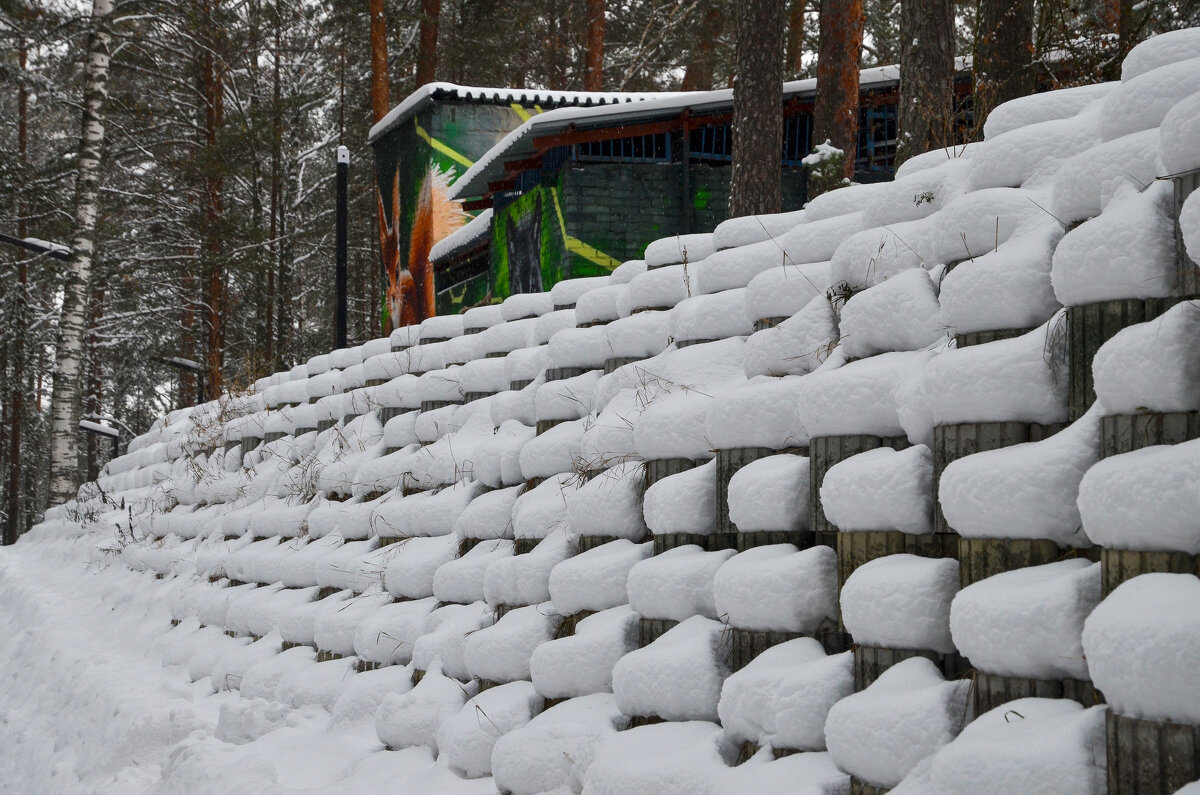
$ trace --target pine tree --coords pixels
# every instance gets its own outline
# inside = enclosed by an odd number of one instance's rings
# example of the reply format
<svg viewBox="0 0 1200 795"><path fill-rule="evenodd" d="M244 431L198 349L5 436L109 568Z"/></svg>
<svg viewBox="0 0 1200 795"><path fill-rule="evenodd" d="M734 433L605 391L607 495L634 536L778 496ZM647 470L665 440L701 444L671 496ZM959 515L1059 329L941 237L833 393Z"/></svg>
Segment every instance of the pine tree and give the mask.
<svg viewBox="0 0 1200 795"><path fill-rule="evenodd" d="M782 96L784 8L783 0L744 0L738 6L735 22L737 67L734 89L732 166L730 180L729 217L779 212L781 203L780 160L782 149Z"/></svg>

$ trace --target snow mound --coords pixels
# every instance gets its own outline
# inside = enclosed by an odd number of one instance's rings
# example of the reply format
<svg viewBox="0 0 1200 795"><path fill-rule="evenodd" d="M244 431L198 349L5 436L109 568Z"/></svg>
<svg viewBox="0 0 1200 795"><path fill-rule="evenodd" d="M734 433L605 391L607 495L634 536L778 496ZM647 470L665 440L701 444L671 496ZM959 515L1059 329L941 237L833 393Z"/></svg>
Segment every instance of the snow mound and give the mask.
<svg viewBox="0 0 1200 795"><path fill-rule="evenodd" d="M1099 459L1099 412L1095 406L1069 427L1045 440L982 452L960 458L947 466L940 479L938 498L947 521L961 536L976 538L1039 538L1051 540L1060 546L1085 547L1092 543L1082 528L1076 498L1083 475Z"/></svg>
<svg viewBox="0 0 1200 795"><path fill-rule="evenodd" d="M718 615L712 582L718 570L735 553L732 549L707 552L695 545L687 545L672 549L639 562L630 569L627 583L629 602L632 608L644 617L679 621L698 615L714 618Z"/></svg>
<svg viewBox="0 0 1200 795"><path fill-rule="evenodd" d="M729 516L740 532L771 531L794 531L806 528L808 523L809 459L805 456L783 454L761 458L739 469L730 480L728 491Z"/></svg>
<svg viewBox="0 0 1200 795"><path fill-rule="evenodd" d="M581 620L576 624L574 634L542 643L533 651L529 662L531 677L538 692L547 698L572 698L590 694L612 692L612 670L617 661L638 647L639 622L637 614L626 605L602 611Z"/></svg>
<svg viewBox="0 0 1200 795"><path fill-rule="evenodd" d="M1149 298L1169 295L1175 286L1177 274L1173 236L1173 203L1171 185L1165 182L1157 182L1141 191L1127 183L1118 184L1101 214L1075 228L1062 239L1054 253L1051 278L1057 299L1066 306L1124 298Z"/></svg>
<svg viewBox="0 0 1200 795"><path fill-rule="evenodd" d="M909 268L851 297L842 309L840 320L841 342L848 357L863 358L886 352L919 350L935 343L943 336L937 292L929 276L922 268Z"/></svg>
<svg viewBox="0 0 1200 795"><path fill-rule="evenodd" d="M601 611L627 603L627 581L630 568L651 556L653 544L649 542L637 544L625 539L619 539L596 547L556 564L549 575L549 595L556 607L568 616L582 611Z"/></svg>
<svg viewBox="0 0 1200 795"><path fill-rule="evenodd" d="M1084 528L1092 540L1107 548L1182 552L1190 555L1200 554L1200 531L1194 518L1200 514L1200 489L1196 464L1200 455L1200 439L1175 445L1157 446L1105 458L1087 470L1079 486L1078 505Z"/></svg>
<svg viewBox="0 0 1200 795"><path fill-rule="evenodd" d="M1059 315L1040 327L1018 337L944 352L930 361L922 376L935 424L1023 421L1048 424L1066 420L1067 410L1065 316Z"/></svg>
<svg viewBox="0 0 1200 795"><path fill-rule="evenodd" d="M750 336L745 345L744 358L744 373L751 378L758 375L782 376L791 374L803 375L816 369L825 361L839 336L837 317L830 302L823 296L817 296L777 326L764 329Z"/></svg>
<svg viewBox="0 0 1200 795"><path fill-rule="evenodd" d="M813 633L821 626L833 622L837 615L837 555L830 547L818 546L800 551L790 543L753 548L732 557L717 570L713 582L716 610L731 626L744 629Z"/></svg>
<svg viewBox="0 0 1200 795"><path fill-rule="evenodd" d="M932 559L899 553L875 559L859 566L844 583L840 598L843 622L856 643L891 648L932 650L941 653L948 653L955 650L950 628L951 605L959 586L959 565L954 559Z"/></svg>
<svg viewBox="0 0 1200 795"><path fill-rule="evenodd" d="M845 653L827 657L818 641L810 638L799 638L768 648L745 667L726 678L717 709L728 736L738 742L750 741L761 746L818 752L825 749L824 726L830 707L854 692L852 653Z"/></svg>
<svg viewBox="0 0 1200 795"><path fill-rule="evenodd" d="M529 723L532 717L541 711L543 701L529 682L511 682L485 690L469 699L458 712L443 719L438 726L437 739L439 756L452 768L470 779L490 775L493 748L500 737Z"/></svg>
<svg viewBox="0 0 1200 795"><path fill-rule="evenodd" d="M969 681L946 681L931 661L918 657L902 661L885 671L868 689L839 700L829 711L825 732L830 755L839 768L871 784L890 788L900 783L916 765L954 739L965 720Z"/></svg>
<svg viewBox="0 0 1200 795"><path fill-rule="evenodd" d="M966 726L955 740L941 749L932 759L932 790L937 795L1020 795L1037 791L1068 795L1100 795L1107 792L1107 774L1105 766L1105 707L1098 706L1087 709L1072 700L1025 698L1009 702L980 716Z"/></svg>
<svg viewBox="0 0 1200 795"><path fill-rule="evenodd" d="M511 730L496 740L492 753L491 765L497 787L514 795L534 795L555 790L578 792L582 787L583 779L600 743L612 737L625 722L619 711L611 694L595 694L571 699L554 706L535 716L525 726Z"/></svg>
<svg viewBox="0 0 1200 795"><path fill-rule="evenodd" d="M950 625L955 644L975 666L994 674L1045 679L1088 679L1088 663L1085 659L1081 639L1085 619L1100 601L1100 564L1080 559L1069 559L1049 564L1008 571L975 583L960 591L954 599L950 614Z"/></svg>
<svg viewBox="0 0 1200 795"><path fill-rule="evenodd" d="M821 504L829 520L841 531L896 530L912 534L932 533L933 484L933 454L926 445L917 445L901 451L885 448L874 449L850 457L836 464L828 470L820 486Z"/></svg>
<svg viewBox="0 0 1200 795"><path fill-rule="evenodd" d="M722 623L701 616L693 616L667 631L648 646L630 652L616 662L612 672L614 696L623 714L634 716L656 716L669 721L716 720L721 687L728 672L728 641Z"/></svg>
<svg viewBox="0 0 1200 795"><path fill-rule="evenodd" d="M1200 651L1200 580L1190 574L1168 574L1152 573L1135 577L1121 584L1089 615L1083 629L1083 647L1094 682L1114 712L1132 717L1189 724L1200 724L1200 682L1194 674Z"/></svg>
<svg viewBox="0 0 1200 795"><path fill-rule="evenodd" d="M1158 318L1122 329L1100 348L1092 361L1097 399L1108 414L1131 414L1147 412L1183 412L1200 410L1200 303L1185 300Z"/></svg>
<svg viewBox="0 0 1200 795"><path fill-rule="evenodd" d="M716 507L715 460L708 463L662 479L650 486L645 492L643 511L647 526L656 534L677 533L709 534L716 530L715 511Z"/></svg>

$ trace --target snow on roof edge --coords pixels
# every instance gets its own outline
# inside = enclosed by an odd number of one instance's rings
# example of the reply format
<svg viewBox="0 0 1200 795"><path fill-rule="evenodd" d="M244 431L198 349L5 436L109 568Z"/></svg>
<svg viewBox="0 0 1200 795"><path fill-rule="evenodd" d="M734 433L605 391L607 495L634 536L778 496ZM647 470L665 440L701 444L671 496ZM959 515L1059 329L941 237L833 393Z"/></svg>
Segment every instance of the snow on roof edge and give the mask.
<svg viewBox="0 0 1200 795"><path fill-rule="evenodd" d="M445 237L432 246L429 253L429 262L436 262L445 258L457 251L484 236L490 228L493 209L489 207L466 224Z"/></svg>
<svg viewBox="0 0 1200 795"><path fill-rule="evenodd" d="M382 119L371 127L367 142L372 144L380 137L413 116L436 99L480 100L491 102L513 102L521 104L538 103L552 103L571 106L596 106L617 103L638 101L663 95L654 93L561 91L515 88L463 86L446 82L433 82L420 87L387 113Z"/></svg>
<svg viewBox="0 0 1200 795"><path fill-rule="evenodd" d="M460 176L449 189L450 199L474 195L467 189L483 175L487 173L492 163L536 129L545 127L559 129L578 121L601 121L608 117L703 108L710 109L732 104L734 90L728 88L709 91L673 92L644 99L633 108L613 105L586 107L563 107L533 116L505 136ZM899 82L899 65L888 65L860 70L860 89ZM817 82L814 78L783 82L781 96L787 98L815 92ZM971 69L971 58L960 56L955 59L956 72Z"/></svg>

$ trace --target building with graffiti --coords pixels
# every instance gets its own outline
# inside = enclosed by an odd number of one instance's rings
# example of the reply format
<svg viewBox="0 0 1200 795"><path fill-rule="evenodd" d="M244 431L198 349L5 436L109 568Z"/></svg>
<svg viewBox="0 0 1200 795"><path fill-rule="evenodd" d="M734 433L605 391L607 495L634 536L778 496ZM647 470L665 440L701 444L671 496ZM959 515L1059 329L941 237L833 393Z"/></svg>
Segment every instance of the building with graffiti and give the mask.
<svg viewBox="0 0 1200 795"><path fill-rule="evenodd" d="M654 95L623 93L568 92L464 87L446 83L431 83L417 90L372 128L369 138L375 153L384 303L382 308L385 329L418 321L432 314L457 311L459 307L486 300L486 289L465 294L456 290L452 300L446 282L433 272L427 255L432 245L470 220L459 203L446 195L457 179L508 133L538 113L568 106L585 107L640 100Z"/></svg>
<svg viewBox="0 0 1200 795"><path fill-rule="evenodd" d="M385 261L392 251L408 255L408 263L425 261L430 278L423 283L427 304L440 313L455 312L516 293L546 290L561 279L605 274L624 260L640 258L650 240L714 227L727 217L733 90L649 95L556 94L558 105L501 100L515 95L492 89L473 97L464 89L439 84L441 94L416 93L373 130L382 206L397 242L384 242ZM860 82L859 138L855 161L856 182L892 178L897 135L898 67L864 69ZM784 105L784 142L780 160L784 210L800 209L807 198L805 158L812 150L812 107L816 85L813 79L784 83L781 99ZM449 232L461 226L463 216L490 210L488 217L449 237L436 212L423 212L426 201L456 215ZM963 63L957 81L964 125L969 123L970 76ZM431 259L427 253L438 240L442 242Z"/></svg>

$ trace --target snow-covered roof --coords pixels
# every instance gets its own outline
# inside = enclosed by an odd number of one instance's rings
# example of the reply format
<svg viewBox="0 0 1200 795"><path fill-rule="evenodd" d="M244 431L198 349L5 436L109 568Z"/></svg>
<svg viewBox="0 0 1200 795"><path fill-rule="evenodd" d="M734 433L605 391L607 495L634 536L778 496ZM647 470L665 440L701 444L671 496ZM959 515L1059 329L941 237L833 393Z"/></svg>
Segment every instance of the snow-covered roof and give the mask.
<svg viewBox="0 0 1200 795"><path fill-rule="evenodd" d="M371 128L367 142L373 143L382 136L436 101L472 101L482 103L503 104L571 106L593 106L637 101L663 95L654 93L557 91L540 89L462 86L445 82L433 82L418 88Z"/></svg>
<svg viewBox="0 0 1200 795"><path fill-rule="evenodd" d="M492 208L487 208L464 226L437 242L431 249L429 255L430 261L435 263L468 246L486 235L490 227L492 215Z"/></svg>
<svg viewBox="0 0 1200 795"><path fill-rule="evenodd" d="M459 198L483 193L488 183L506 176L503 165L504 161L525 158L535 154L534 138L574 129L600 129L635 121L644 122L675 117L685 111L698 115L729 111L733 103L733 88L697 92L678 92L646 99L635 104L612 104L599 107L566 107L533 116L502 139L459 178L450 189L450 198ZM860 90L899 84L899 66L881 66L862 70L860 74ZM782 100L815 96L816 78L784 82L781 94ZM956 58L956 70L969 69L970 59Z"/></svg>

